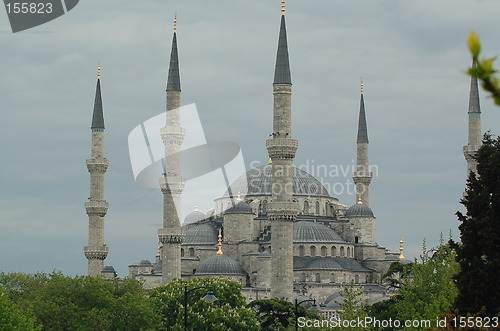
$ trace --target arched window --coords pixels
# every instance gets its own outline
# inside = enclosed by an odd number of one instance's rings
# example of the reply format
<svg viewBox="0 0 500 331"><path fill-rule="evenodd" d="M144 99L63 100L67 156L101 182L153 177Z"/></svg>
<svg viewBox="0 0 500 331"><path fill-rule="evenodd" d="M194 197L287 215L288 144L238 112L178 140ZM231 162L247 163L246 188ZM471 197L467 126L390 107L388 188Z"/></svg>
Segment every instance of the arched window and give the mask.
<svg viewBox="0 0 500 331"><path fill-rule="evenodd" d="M325 257L327 254L327 248L326 246L322 246L321 249L321 256Z"/></svg>
<svg viewBox="0 0 500 331"><path fill-rule="evenodd" d="M366 275L365 280L366 283L369 283L369 277L370 276Z"/></svg>
<svg viewBox="0 0 500 331"><path fill-rule="evenodd" d="M320 215L320 202L318 201L316 201L315 206L316 211L316 215Z"/></svg>
<svg viewBox="0 0 500 331"><path fill-rule="evenodd" d="M347 249L347 257L350 257L351 256L350 252L351 254L351 250L349 246Z"/></svg>
<svg viewBox="0 0 500 331"><path fill-rule="evenodd" d="M192 257L194 256L194 248L189 248L189 256Z"/></svg>
<svg viewBox="0 0 500 331"><path fill-rule="evenodd" d="M318 273L316 273L315 277L315 281L318 283L322 282L321 281L320 274Z"/></svg>
<svg viewBox="0 0 500 331"><path fill-rule="evenodd" d="M258 207L258 215L264 214L263 213L262 203L260 203Z"/></svg>
<svg viewBox="0 0 500 331"><path fill-rule="evenodd" d="M267 200L264 200L262 203L262 212L263 214L267 214L267 202L268 204Z"/></svg>
<svg viewBox="0 0 500 331"><path fill-rule="evenodd" d="M330 276L330 283L335 283L335 278L336 278L334 273L331 273Z"/></svg>
<svg viewBox="0 0 500 331"><path fill-rule="evenodd" d="M335 216L335 213L333 205L330 205L330 216L333 216L331 217Z"/></svg>
<svg viewBox="0 0 500 331"><path fill-rule="evenodd" d="M359 276L357 275L355 275L355 283L358 284L359 284Z"/></svg>
<svg viewBox="0 0 500 331"><path fill-rule="evenodd" d="M303 257L305 253L305 250L303 245L300 245L298 248L298 255L301 257Z"/></svg>
<svg viewBox="0 0 500 331"><path fill-rule="evenodd" d="M310 254L312 257L316 256L316 248L315 246L311 246L310 249Z"/></svg>
<svg viewBox="0 0 500 331"><path fill-rule="evenodd" d="M301 277L301 281L304 282L306 282L306 274L304 273L302 273Z"/></svg>
<svg viewBox="0 0 500 331"><path fill-rule="evenodd" d="M340 255L341 257L345 257L345 250L343 246L341 246L340 249Z"/></svg>
<svg viewBox="0 0 500 331"><path fill-rule="evenodd" d="M343 283L347 283L347 278L346 274L343 274Z"/></svg>
<svg viewBox="0 0 500 331"><path fill-rule="evenodd" d="M328 216L329 207L329 203L327 202L325 202L325 216Z"/></svg>
<svg viewBox="0 0 500 331"><path fill-rule="evenodd" d="M304 201L304 205L303 212L305 214L309 214L309 203L308 201Z"/></svg>
<svg viewBox="0 0 500 331"><path fill-rule="evenodd" d="M336 246L332 246L331 249L331 256L333 257L337 256L337 251Z"/></svg>
<svg viewBox="0 0 500 331"><path fill-rule="evenodd" d="M185 249L181 248L181 257L184 257L184 250Z"/></svg>

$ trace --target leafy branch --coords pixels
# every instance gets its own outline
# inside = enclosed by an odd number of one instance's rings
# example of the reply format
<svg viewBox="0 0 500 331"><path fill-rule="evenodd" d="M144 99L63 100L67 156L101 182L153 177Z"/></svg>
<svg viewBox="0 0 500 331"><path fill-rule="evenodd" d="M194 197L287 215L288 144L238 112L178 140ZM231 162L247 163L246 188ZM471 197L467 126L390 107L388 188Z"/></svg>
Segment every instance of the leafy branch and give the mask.
<svg viewBox="0 0 500 331"><path fill-rule="evenodd" d="M466 41L473 58L473 62L477 65L474 65L466 72L471 76L481 80L483 89L491 93L494 100L495 104L500 105L500 88L499 79L494 75L497 71L493 68L493 64L497 57L486 58L488 57L479 57L481 50L480 38L473 30Z"/></svg>

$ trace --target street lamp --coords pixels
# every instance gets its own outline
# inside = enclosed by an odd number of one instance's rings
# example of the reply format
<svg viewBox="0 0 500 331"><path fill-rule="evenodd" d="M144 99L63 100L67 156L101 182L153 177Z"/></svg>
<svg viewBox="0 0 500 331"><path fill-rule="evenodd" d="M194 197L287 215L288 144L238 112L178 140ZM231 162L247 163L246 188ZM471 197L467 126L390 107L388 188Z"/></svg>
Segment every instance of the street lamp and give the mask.
<svg viewBox="0 0 500 331"><path fill-rule="evenodd" d="M300 301L299 302L298 298L295 298L295 330L297 331L299 330L298 325L298 308L300 304L307 302L313 302L312 306L307 309L310 311L320 311L320 308L317 306L316 301L315 299L308 299Z"/></svg>
<svg viewBox="0 0 500 331"><path fill-rule="evenodd" d="M209 303L212 303L219 299L214 295L212 287L208 286L202 286L194 288L188 290L187 285L184 285L184 330L187 331L187 310L188 298L188 294L196 290L201 289L208 289L208 293L202 299Z"/></svg>

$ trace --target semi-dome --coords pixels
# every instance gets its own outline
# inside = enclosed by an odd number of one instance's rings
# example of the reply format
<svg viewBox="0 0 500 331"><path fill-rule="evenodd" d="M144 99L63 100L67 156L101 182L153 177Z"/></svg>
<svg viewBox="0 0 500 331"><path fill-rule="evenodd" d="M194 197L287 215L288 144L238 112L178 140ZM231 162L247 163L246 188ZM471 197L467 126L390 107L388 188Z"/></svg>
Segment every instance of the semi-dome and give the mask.
<svg viewBox="0 0 500 331"><path fill-rule="evenodd" d="M197 244L206 244L211 245L217 243L218 235L215 227L208 223L203 224L190 226L186 231L185 239L183 243L188 245Z"/></svg>
<svg viewBox="0 0 500 331"><path fill-rule="evenodd" d="M195 223L202 220L206 219L207 216L204 213L197 210L195 210L187 215L184 220L184 225L189 224Z"/></svg>
<svg viewBox="0 0 500 331"><path fill-rule="evenodd" d="M359 198L359 201L354 205L349 208L346 212L345 216L349 218L352 217L368 217L373 218L374 216L373 212L368 206L363 204Z"/></svg>
<svg viewBox="0 0 500 331"><path fill-rule="evenodd" d="M104 273L115 273L115 270L113 266L108 266L110 265L106 266L102 269L103 274Z"/></svg>
<svg viewBox="0 0 500 331"><path fill-rule="evenodd" d="M330 257L317 257L308 264L304 269L311 270L344 270L341 265L332 258Z"/></svg>
<svg viewBox="0 0 500 331"><path fill-rule="evenodd" d="M271 195L272 175L272 164L268 164L263 166L251 169L243 175L238 178L231 184L230 188L233 195L239 192L244 196L254 196ZM292 171L293 191L295 196L307 196L330 197L329 193L323 185L315 178L306 172L298 168L292 167ZM229 190L224 193L224 197L230 197Z"/></svg>
<svg viewBox="0 0 500 331"><path fill-rule="evenodd" d="M241 275L245 277L246 273L239 263L235 260L225 255L213 255L201 262L196 270L195 275Z"/></svg>
<svg viewBox="0 0 500 331"><path fill-rule="evenodd" d="M294 223L293 230L293 239L294 243L345 243L345 241L332 229L319 223L307 221L300 221Z"/></svg>
<svg viewBox="0 0 500 331"><path fill-rule="evenodd" d="M239 201L238 203L227 210L224 212L227 214L253 214L252 208L251 208L249 204L244 201Z"/></svg>

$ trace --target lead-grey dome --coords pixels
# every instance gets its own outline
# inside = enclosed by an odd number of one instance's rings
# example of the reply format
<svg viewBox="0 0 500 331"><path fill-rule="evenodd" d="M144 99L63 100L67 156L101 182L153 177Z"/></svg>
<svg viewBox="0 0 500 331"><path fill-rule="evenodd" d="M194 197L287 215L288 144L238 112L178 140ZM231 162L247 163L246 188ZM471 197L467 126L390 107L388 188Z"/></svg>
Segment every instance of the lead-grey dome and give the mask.
<svg viewBox="0 0 500 331"><path fill-rule="evenodd" d="M144 259L146 260L142 260L139 264L139 266L145 266L149 267L153 265L152 264L149 260Z"/></svg>
<svg viewBox="0 0 500 331"><path fill-rule="evenodd" d="M330 257L317 257L308 264L304 269L309 270L344 270L341 265L332 258Z"/></svg>
<svg viewBox="0 0 500 331"><path fill-rule="evenodd" d="M360 202L358 202L358 203L350 207L346 212L345 216L349 218L350 217L369 217L373 218L374 216L373 212L369 207L365 205Z"/></svg>
<svg viewBox="0 0 500 331"><path fill-rule="evenodd" d="M194 275L241 275L245 277L246 273L239 263L235 260L225 255L214 255L209 257L200 263Z"/></svg>
<svg viewBox="0 0 500 331"><path fill-rule="evenodd" d="M307 221L300 221L294 223L293 230L293 239L294 243L346 243L334 230L319 223Z"/></svg>
<svg viewBox="0 0 500 331"><path fill-rule="evenodd" d="M268 164L263 166L251 169L243 175L236 179L230 186L232 194L230 195L228 190L225 192L224 197L229 197L239 193L244 196L254 196L271 195L272 175L272 165ZM315 178L306 172L298 168L292 167L292 171L293 191L295 196L307 196L330 197L329 193L323 185Z"/></svg>
<svg viewBox="0 0 500 331"><path fill-rule="evenodd" d="M104 273L115 273L115 270L113 266L108 266L110 265L106 266L102 269L103 274Z"/></svg>
<svg viewBox="0 0 500 331"><path fill-rule="evenodd" d="M187 215L184 220L184 225L186 224L190 224L198 222L203 220L206 219L206 215L203 213L197 210L195 210Z"/></svg>
<svg viewBox="0 0 500 331"><path fill-rule="evenodd" d="M227 210L226 211L225 213L228 214L253 214L252 208L244 201L240 201L235 205Z"/></svg>
<svg viewBox="0 0 500 331"><path fill-rule="evenodd" d="M217 244L218 235L216 229L212 225L208 223L203 224L190 226L186 231L185 239L183 243L188 245L197 244Z"/></svg>

